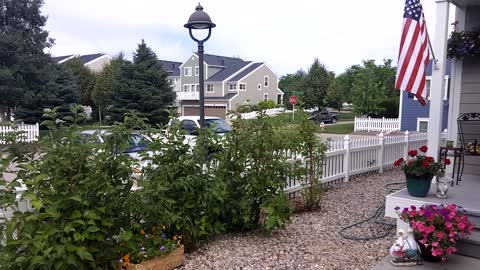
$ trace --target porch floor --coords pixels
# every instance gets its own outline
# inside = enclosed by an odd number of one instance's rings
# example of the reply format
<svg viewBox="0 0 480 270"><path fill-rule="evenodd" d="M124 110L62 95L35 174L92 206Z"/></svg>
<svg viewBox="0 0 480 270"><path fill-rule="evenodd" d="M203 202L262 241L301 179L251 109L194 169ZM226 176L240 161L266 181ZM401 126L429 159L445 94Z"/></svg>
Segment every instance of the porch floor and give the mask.
<svg viewBox="0 0 480 270"><path fill-rule="evenodd" d="M410 196L406 189L387 195L386 200L386 211L385 215L388 217L397 218L398 217L394 209L397 205L401 209L414 205L418 207L427 204L455 204L464 208L470 214L474 216L480 216L480 198L479 194L480 188L480 176L472 175L463 175L462 180L459 184L449 188L446 199L441 199L436 197L436 185L432 183L428 196L422 198Z"/></svg>
<svg viewBox="0 0 480 270"><path fill-rule="evenodd" d="M424 262L424 265L415 266L413 269L418 270L439 270L437 269L446 270L476 270L480 269L480 260L474 258L453 254L448 257L448 260L444 263L434 263ZM392 266L389 261L391 257L387 256L384 259L374 266L371 270L397 270L402 268Z"/></svg>

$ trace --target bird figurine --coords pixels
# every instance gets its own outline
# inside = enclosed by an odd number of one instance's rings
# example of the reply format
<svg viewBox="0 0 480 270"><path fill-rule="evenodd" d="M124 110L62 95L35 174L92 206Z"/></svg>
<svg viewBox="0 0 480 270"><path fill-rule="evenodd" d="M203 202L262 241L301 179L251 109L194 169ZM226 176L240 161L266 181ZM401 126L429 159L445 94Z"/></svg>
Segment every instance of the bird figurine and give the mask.
<svg viewBox="0 0 480 270"><path fill-rule="evenodd" d="M405 234L404 230L400 229L399 229L397 234L398 238L397 239L391 247L390 250L390 254L392 258L396 260L405 258L406 256L407 247L405 238Z"/></svg>

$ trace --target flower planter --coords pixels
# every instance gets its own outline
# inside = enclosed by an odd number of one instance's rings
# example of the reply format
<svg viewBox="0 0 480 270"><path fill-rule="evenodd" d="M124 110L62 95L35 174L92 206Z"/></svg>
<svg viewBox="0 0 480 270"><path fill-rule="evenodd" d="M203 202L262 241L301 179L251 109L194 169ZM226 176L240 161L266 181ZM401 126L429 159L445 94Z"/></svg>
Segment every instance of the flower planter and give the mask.
<svg viewBox="0 0 480 270"><path fill-rule="evenodd" d="M442 258L438 256L433 256L432 253L432 246L426 246L420 242L418 241L416 241L418 246L419 246L420 252L420 257L424 260L430 262L441 262L442 260Z"/></svg>
<svg viewBox="0 0 480 270"><path fill-rule="evenodd" d="M170 253L169 253L164 256L155 258L151 260L146 261L139 264L135 264L129 263L128 265L124 263L118 265L117 270L172 270L184 264L184 246L182 245L176 249Z"/></svg>
<svg viewBox="0 0 480 270"><path fill-rule="evenodd" d="M410 195L414 197L426 197L430 189L431 181L433 177L428 175L424 176L420 176L406 175L406 182L407 190Z"/></svg>

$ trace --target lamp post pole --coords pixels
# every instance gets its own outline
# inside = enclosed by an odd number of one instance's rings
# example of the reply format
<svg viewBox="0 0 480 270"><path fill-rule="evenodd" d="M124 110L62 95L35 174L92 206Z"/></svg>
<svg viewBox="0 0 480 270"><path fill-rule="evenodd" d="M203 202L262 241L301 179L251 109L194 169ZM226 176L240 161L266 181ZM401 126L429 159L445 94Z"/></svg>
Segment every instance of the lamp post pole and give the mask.
<svg viewBox="0 0 480 270"><path fill-rule="evenodd" d="M204 89L205 85L204 80L204 59L203 61L204 55L204 50L203 41L198 41L198 49L199 71L199 105L200 123L200 127L203 128L205 127L205 110L204 93L205 93Z"/></svg>

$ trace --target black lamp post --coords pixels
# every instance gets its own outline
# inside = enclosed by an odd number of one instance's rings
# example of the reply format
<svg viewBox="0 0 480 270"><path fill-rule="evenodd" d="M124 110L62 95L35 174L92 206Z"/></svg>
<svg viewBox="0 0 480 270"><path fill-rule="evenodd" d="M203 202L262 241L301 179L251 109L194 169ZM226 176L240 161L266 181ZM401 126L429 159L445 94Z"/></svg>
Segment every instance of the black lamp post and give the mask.
<svg viewBox="0 0 480 270"><path fill-rule="evenodd" d="M189 29L189 33L191 38L198 43L199 70L199 104L200 124L201 128L205 127L205 121L204 98L204 63L203 65L204 50L203 43L209 39L211 35L211 29L216 26L211 20L209 15L203 11L203 7L199 3L197 7L195 12L191 14L187 23L183 26ZM202 39L198 39L193 35L192 30L208 30L208 35Z"/></svg>

